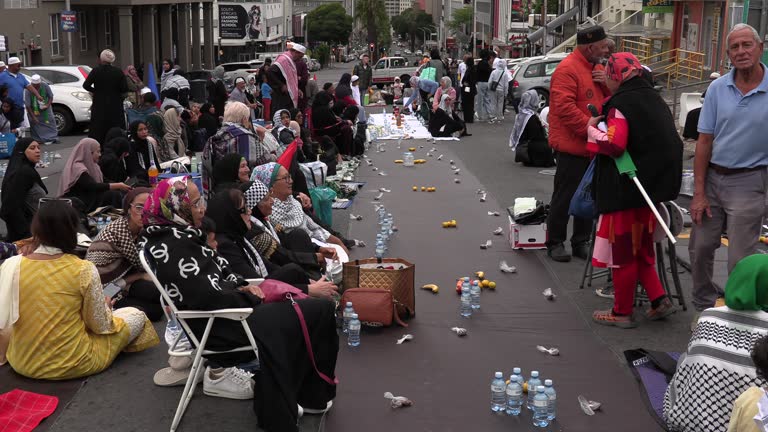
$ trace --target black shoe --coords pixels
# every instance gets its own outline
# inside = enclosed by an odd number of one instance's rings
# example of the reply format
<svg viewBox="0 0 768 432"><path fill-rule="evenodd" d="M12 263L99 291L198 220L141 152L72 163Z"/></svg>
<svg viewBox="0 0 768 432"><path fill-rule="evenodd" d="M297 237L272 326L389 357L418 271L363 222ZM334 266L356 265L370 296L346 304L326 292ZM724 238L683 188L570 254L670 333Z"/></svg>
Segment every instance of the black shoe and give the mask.
<svg viewBox="0 0 768 432"><path fill-rule="evenodd" d="M548 248L547 253L549 257L553 260L557 262L569 262L571 259L571 255L568 254L564 247L562 243L561 243Z"/></svg>
<svg viewBox="0 0 768 432"><path fill-rule="evenodd" d="M573 256L583 260L589 260L589 244L590 243L586 242L581 244L572 246L572 252Z"/></svg>
<svg viewBox="0 0 768 432"><path fill-rule="evenodd" d="M355 240L351 239L344 239L342 240L343 244L348 248L346 249L350 249L356 246L356 244Z"/></svg>

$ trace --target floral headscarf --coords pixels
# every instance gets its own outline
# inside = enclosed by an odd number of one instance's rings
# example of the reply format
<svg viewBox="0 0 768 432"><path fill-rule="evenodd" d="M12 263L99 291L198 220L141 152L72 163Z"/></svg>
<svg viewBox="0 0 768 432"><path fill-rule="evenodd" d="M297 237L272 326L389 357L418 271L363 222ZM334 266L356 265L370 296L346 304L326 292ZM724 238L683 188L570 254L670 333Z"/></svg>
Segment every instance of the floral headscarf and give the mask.
<svg viewBox="0 0 768 432"><path fill-rule="evenodd" d="M269 188L271 188L275 181L278 175L279 170L282 166L279 164L274 162L271 162L255 167L251 175L250 181L259 181L265 185Z"/></svg>
<svg viewBox="0 0 768 432"><path fill-rule="evenodd" d="M632 53L626 52L621 52L612 54L608 60L606 67L606 73L611 80L621 83L635 70L643 70L641 63Z"/></svg>
<svg viewBox="0 0 768 432"><path fill-rule="evenodd" d="M157 225L175 225L188 226L193 225L192 206L187 187L187 182L190 176L179 176L161 181L145 202L142 218L144 226Z"/></svg>

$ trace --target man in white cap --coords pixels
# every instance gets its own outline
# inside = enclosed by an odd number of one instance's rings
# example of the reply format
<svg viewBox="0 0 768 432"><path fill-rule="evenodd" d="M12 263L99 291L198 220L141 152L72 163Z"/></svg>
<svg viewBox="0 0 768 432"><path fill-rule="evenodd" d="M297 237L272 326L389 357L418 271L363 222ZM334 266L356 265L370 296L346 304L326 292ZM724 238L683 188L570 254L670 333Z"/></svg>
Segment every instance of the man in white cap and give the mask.
<svg viewBox="0 0 768 432"><path fill-rule="evenodd" d="M298 107L299 100L302 96L298 83L298 73L296 65L306 53L306 48L302 45L295 43L289 45L288 50L279 55L267 71L268 83L273 90L271 104L271 112L276 112L281 109L293 109Z"/></svg>
<svg viewBox="0 0 768 432"><path fill-rule="evenodd" d="M6 86L8 89L8 97L13 103L13 109L19 116L23 116L24 120L20 126L23 127L29 127L29 121L26 115L24 96L24 90L27 90L36 97L38 101L43 102L43 99L38 92L29 82L23 74L19 73L21 66L21 60L17 57L9 57L7 64L7 69L0 74L0 86Z"/></svg>
<svg viewBox="0 0 768 432"><path fill-rule="evenodd" d="M6 62L0 61L0 73L1 73L5 71L7 67L5 63Z"/></svg>
<svg viewBox="0 0 768 432"><path fill-rule="evenodd" d="M115 127L125 128L125 116L123 106L123 95L129 92L126 76L120 69L111 65L115 60L115 55L111 50L105 49L100 54L100 65L93 69L83 85L83 89L93 94L93 101L91 109L91 120L89 130L89 136L103 145L106 133L110 128Z"/></svg>
<svg viewBox="0 0 768 432"><path fill-rule="evenodd" d="M25 103L30 126L31 137L40 144L51 144L59 142L58 131L52 107L54 95L49 85L43 82L41 78L37 73L31 76L31 84L43 98L42 103L29 92L25 92Z"/></svg>

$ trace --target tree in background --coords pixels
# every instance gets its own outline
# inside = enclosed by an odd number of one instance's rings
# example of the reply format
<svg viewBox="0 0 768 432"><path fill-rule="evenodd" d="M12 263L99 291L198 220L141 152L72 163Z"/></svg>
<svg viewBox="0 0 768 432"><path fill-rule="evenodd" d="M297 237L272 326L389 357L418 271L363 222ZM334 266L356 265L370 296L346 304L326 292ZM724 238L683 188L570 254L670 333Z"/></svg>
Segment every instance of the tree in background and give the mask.
<svg viewBox="0 0 768 432"><path fill-rule="evenodd" d="M543 0L538 0L531 3L524 3L524 20L527 21L529 14L541 14L543 9ZM557 15L559 6L559 2L552 0L548 0L547 5L547 14L552 14Z"/></svg>
<svg viewBox="0 0 768 432"><path fill-rule="evenodd" d="M323 43L317 46L312 50L312 54L314 58L315 58L319 61L321 65L327 65L330 58L330 48L328 44Z"/></svg>
<svg viewBox="0 0 768 432"><path fill-rule="evenodd" d="M355 19L361 22L367 33L366 40L367 44L374 43L377 49L373 52L374 59L378 58L377 51L380 46L379 39L386 39L379 33L389 33L389 20L386 12L385 5L383 0L356 0L355 7Z"/></svg>
<svg viewBox="0 0 768 432"><path fill-rule="evenodd" d="M470 45L470 33L472 32L472 28L474 12L472 6L466 6L453 12L453 18L448 22L448 27L453 33L460 47L465 47Z"/></svg>
<svg viewBox="0 0 768 432"><path fill-rule="evenodd" d="M415 48L415 42L417 38L423 39L424 35L420 28L429 27L434 29L434 22L431 15L420 9L408 8L399 15L392 18L392 27L397 35L403 38L408 38L410 41L410 48L413 52Z"/></svg>
<svg viewBox="0 0 768 432"><path fill-rule="evenodd" d="M328 3L320 6L309 12L305 18L307 25L308 41L310 44L318 42L327 42L335 44L347 44L352 30L352 17L346 14L345 8L339 3Z"/></svg>

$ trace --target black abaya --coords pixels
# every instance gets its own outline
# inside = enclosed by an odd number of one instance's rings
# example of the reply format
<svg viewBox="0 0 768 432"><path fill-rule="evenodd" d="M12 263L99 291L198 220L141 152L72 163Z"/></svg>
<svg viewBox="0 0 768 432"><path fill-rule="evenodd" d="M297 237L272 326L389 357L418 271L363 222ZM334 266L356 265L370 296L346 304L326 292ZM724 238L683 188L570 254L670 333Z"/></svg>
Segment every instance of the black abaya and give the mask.
<svg viewBox="0 0 768 432"><path fill-rule="evenodd" d="M100 144L104 144L107 131L114 127L125 128L125 116L123 106L123 95L129 91L125 75L120 69L109 64L102 64L91 71L82 86L85 90L93 94L89 137L96 139Z"/></svg>

